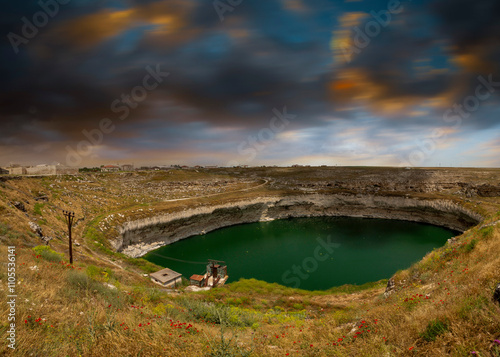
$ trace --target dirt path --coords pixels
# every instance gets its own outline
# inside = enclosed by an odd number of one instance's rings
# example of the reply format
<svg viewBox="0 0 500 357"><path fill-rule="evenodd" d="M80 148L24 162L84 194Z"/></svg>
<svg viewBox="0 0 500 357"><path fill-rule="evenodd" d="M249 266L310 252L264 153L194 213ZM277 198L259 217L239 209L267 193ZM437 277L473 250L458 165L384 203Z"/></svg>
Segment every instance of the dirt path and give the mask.
<svg viewBox="0 0 500 357"><path fill-rule="evenodd" d="M250 187L248 188L231 191L218 193L207 195L191 197L181 198L177 199L173 199L162 201L163 202L170 202L187 200L203 198L215 196L220 195L228 194L232 193L241 192L252 190L263 186L267 184L269 180L264 180L265 182L256 186Z"/></svg>

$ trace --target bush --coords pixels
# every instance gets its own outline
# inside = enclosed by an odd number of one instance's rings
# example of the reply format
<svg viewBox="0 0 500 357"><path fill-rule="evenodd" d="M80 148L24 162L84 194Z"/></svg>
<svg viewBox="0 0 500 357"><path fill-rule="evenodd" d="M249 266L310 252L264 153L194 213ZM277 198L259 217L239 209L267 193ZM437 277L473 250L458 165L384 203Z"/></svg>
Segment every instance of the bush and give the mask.
<svg viewBox="0 0 500 357"><path fill-rule="evenodd" d="M191 315L198 319L202 319L208 322L219 324L229 324L230 318L230 311L229 307L221 305L217 305L210 303L206 303L195 300L187 299L183 299L179 302L185 307L186 307Z"/></svg>
<svg viewBox="0 0 500 357"><path fill-rule="evenodd" d="M476 239L472 239L471 241L464 246L464 251L468 253L469 252L470 252L475 248L477 241Z"/></svg>
<svg viewBox="0 0 500 357"><path fill-rule="evenodd" d="M111 289L96 281L91 278L85 273L78 271L70 271L67 276L67 281L70 286L77 292L82 292L88 294L97 294L101 296L107 303L119 308L123 306L127 299L119 299L119 293L117 290Z"/></svg>
<svg viewBox="0 0 500 357"><path fill-rule="evenodd" d="M100 281L104 282L108 282L111 277L113 277L113 272L111 269L107 268L100 268L93 265L89 265L86 269L86 273L91 279Z"/></svg>
<svg viewBox="0 0 500 357"><path fill-rule="evenodd" d="M70 286L77 289L82 290L97 290L97 283L86 274L78 271L70 271L67 276L67 281Z"/></svg>
<svg viewBox="0 0 500 357"><path fill-rule="evenodd" d="M0 235L7 235L11 229L10 226L1 222L0 223Z"/></svg>
<svg viewBox="0 0 500 357"><path fill-rule="evenodd" d="M34 250L36 254L41 256L44 259L48 261L55 262L61 262L64 258L64 254L55 252L55 251L50 248L49 246L41 245L42 246L37 246L32 249Z"/></svg>
<svg viewBox="0 0 500 357"><path fill-rule="evenodd" d="M42 216L42 210L45 205L46 204L40 203L35 203L34 208L34 214L40 216Z"/></svg>
<svg viewBox="0 0 500 357"><path fill-rule="evenodd" d="M207 341L210 347L210 351L207 352L206 356L211 357L246 357L251 355L253 351L251 350L246 350L242 349L239 345L237 336L233 335L229 338L225 336L225 328L221 325L219 336Z"/></svg>
<svg viewBox="0 0 500 357"><path fill-rule="evenodd" d="M208 322L229 326L251 326L255 321L249 312L233 307L232 308L227 306L203 302L187 298L179 301L188 311L190 315L198 319L202 319Z"/></svg>
<svg viewBox="0 0 500 357"><path fill-rule="evenodd" d="M424 340L428 342L432 342L435 341L438 336L446 332L449 328L449 324L448 320L446 320L434 319L429 322L424 332L423 331L420 335Z"/></svg>
<svg viewBox="0 0 500 357"><path fill-rule="evenodd" d="M463 319L467 319L474 315L478 311L482 310L488 303L488 299L483 296L477 296L479 297L473 296L475 297L468 297L464 299L458 311L458 315Z"/></svg>
<svg viewBox="0 0 500 357"><path fill-rule="evenodd" d="M494 233L494 227L490 226L491 227L486 227L481 229L479 232L481 235L483 239L487 239L492 237Z"/></svg>

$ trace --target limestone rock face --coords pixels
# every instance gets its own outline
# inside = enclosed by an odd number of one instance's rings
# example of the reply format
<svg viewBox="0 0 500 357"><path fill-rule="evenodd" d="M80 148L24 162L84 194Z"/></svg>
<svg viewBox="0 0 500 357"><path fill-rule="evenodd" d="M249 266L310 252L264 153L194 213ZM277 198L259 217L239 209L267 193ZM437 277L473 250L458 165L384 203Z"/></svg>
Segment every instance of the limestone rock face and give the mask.
<svg viewBox="0 0 500 357"><path fill-rule="evenodd" d="M494 301L495 301L500 304L500 283L498 283L493 295L493 297Z"/></svg>
<svg viewBox="0 0 500 357"><path fill-rule="evenodd" d="M297 217L342 216L406 220L444 226L459 231L464 231L482 220L481 216L453 202L445 200L423 200L415 198L354 194L310 194L281 197L261 197L213 206L198 207L124 223L119 229L119 234L111 243L114 249L132 257L139 257L154 249L203 232L208 232L231 225Z"/></svg>

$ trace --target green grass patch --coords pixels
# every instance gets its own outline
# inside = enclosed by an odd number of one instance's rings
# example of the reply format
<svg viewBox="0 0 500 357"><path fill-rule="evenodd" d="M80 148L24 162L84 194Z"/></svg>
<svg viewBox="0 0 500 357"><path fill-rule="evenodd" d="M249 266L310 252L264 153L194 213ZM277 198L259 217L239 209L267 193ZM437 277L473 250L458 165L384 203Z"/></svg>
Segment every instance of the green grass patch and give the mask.
<svg viewBox="0 0 500 357"><path fill-rule="evenodd" d="M77 299L81 297L81 295L99 295L105 302L105 304L110 304L115 307L122 308L126 302L127 298L120 298L120 292L116 289L112 289L89 277L86 272L73 270L68 272L66 279L69 289L65 289L64 293L70 298Z"/></svg>
<svg viewBox="0 0 500 357"><path fill-rule="evenodd" d="M35 215L42 216L42 209L44 208L45 204L43 203L35 203L33 211Z"/></svg>
<svg viewBox="0 0 500 357"><path fill-rule="evenodd" d="M477 243L477 239L474 238L463 247L464 252L468 253L472 251L475 247Z"/></svg>
<svg viewBox="0 0 500 357"><path fill-rule="evenodd" d="M426 328L420 335L424 340L428 342L432 342L436 340L438 336L439 336L448 331L449 329L449 323L447 319L442 320L438 319L434 319L429 322Z"/></svg>
<svg viewBox="0 0 500 357"><path fill-rule="evenodd" d="M229 326L251 326L258 321L255 318L256 312L250 312L250 310L246 310L221 304L209 303L206 302L188 298L182 298L178 302L187 309L189 315L197 319L202 319L207 322Z"/></svg>
<svg viewBox="0 0 500 357"><path fill-rule="evenodd" d="M113 271L111 269L107 268L103 268L97 267L93 265L89 265L86 269L86 273L91 279L104 282L108 282L114 275Z"/></svg>
<svg viewBox="0 0 500 357"><path fill-rule="evenodd" d="M58 253L53 250L48 246L42 245L40 245L33 248L32 248L34 252L38 255L39 255L44 259L48 261L55 262L61 262L64 258L64 254L60 253Z"/></svg>
<svg viewBox="0 0 500 357"><path fill-rule="evenodd" d="M487 298L483 296L477 297L468 297L464 299L458 311L458 315L463 319L468 319L474 316L477 311L483 310L485 306L487 306L489 302Z"/></svg>
<svg viewBox="0 0 500 357"><path fill-rule="evenodd" d="M486 227L481 229L479 232L479 233L484 240L485 238L485 240L490 238L493 237L494 231L494 227L492 226L488 227Z"/></svg>

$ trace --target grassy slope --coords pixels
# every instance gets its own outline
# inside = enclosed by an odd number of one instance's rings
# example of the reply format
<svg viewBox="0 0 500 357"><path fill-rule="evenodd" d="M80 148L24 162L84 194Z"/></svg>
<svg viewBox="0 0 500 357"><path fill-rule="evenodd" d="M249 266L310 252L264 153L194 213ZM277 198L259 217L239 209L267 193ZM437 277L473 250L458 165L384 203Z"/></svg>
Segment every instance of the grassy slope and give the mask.
<svg viewBox="0 0 500 357"><path fill-rule="evenodd" d="M82 183L73 178L35 178L9 181L0 190L0 220L1 256L7 257L6 245L17 246L17 355L51 356L154 355L242 355L249 350L253 356L331 356L470 355L473 350L484 356L500 356L500 346L493 341L500 338L500 307L491 300L494 287L500 280L500 225L480 229L476 227L461 235L456 242L431 252L421 261L410 268L395 275L396 289L386 300L383 296L385 281L365 287L344 287L325 292L308 292L252 280L244 280L210 292L171 295L157 288L142 273L158 268L149 263L128 259L118 254L106 254L106 234L98 229L101 220L113 213L135 211L141 208L151 210L177 209L175 204L162 202L157 196L143 191L128 195L122 176L116 175L94 175L79 177L92 183ZM75 227L75 237L82 245L75 248L75 265L67 264L67 255L32 248L41 242L30 232L25 213L9 206L8 201L25 201L26 214L41 225L45 233L55 238L49 244L55 251L66 253L64 222L55 206L76 211L78 217L86 217ZM500 220L499 198L471 198L467 204L488 214L485 223ZM191 178L183 172L171 174L144 174L143 182L176 181L181 186ZM194 200L200 204L213 204L242 194L230 194ZM285 192L266 188L243 193L247 197ZM256 173L257 178L289 174L289 169ZM7 272L5 268L0 273L2 289L6 289ZM35 201L32 196L48 194L49 202ZM232 173L221 170L216 177L225 181ZM199 172L197 179L213 179L213 174ZM192 195L189 189L166 198ZM3 318L0 330L4 336L7 320ZM236 183L233 188L246 187L251 184ZM2 304L2 317L7 315L7 306ZM87 187L105 188L90 192ZM9 351L4 342L0 351Z"/></svg>

